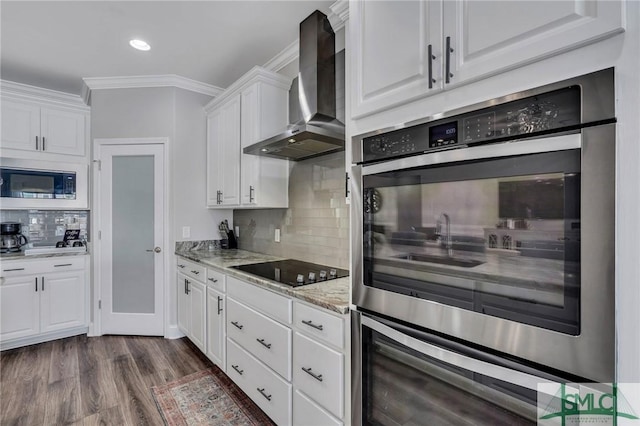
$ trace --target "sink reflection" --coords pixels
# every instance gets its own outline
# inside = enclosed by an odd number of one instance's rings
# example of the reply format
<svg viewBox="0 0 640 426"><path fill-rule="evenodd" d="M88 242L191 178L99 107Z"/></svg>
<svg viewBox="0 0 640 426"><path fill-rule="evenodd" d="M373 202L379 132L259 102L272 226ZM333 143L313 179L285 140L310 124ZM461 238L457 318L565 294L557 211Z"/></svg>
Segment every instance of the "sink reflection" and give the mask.
<svg viewBox="0 0 640 426"><path fill-rule="evenodd" d="M411 253L407 254L399 255L394 257L400 259L422 262L435 263L443 264L453 266L464 267L468 268L477 266L486 263L483 261L475 260L473 259L431 255Z"/></svg>

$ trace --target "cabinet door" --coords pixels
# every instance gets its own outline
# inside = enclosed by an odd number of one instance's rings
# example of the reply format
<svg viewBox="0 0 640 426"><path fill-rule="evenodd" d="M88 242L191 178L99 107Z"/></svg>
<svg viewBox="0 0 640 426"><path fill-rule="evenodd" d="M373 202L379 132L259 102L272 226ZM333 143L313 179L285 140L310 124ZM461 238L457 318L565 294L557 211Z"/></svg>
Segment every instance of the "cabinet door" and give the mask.
<svg viewBox="0 0 640 426"><path fill-rule="evenodd" d="M36 290L36 277L31 275L27 276L3 277L0 287L0 340L4 341L10 339L31 336L39 333L39 294Z"/></svg>
<svg viewBox="0 0 640 426"><path fill-rule="evenodd" d="M562 1L475 1L463 0L454 2L444 2L444 37L450 37L451 49L451 84L466 82L567 51L623 31L623 2L615 0L584 1L580 0Z"/></svg>
<svg viewBox="0 0 640 426"><path fill-rule="evenodd" d="M39 134L40 136L40 107L4 99L1 102L1 144L3 148L7 148L34 151L41 148Z"/></svg>
<svg viewBox="0 0 640 426"><path fill-rule="evenodd" d="M46 274L41 279L40 288L41 332L46 332L68 328L75 327L85 326L85 275L84 270L78 270Z"/></svg>
<svg viewBox="0 0 640 426"><path fill-rule="evenodd" d="M222 205L238 205L240 202L240 155L241 151L240 146L240 95L235 96L222 107L222 138L218 141L220 144L219 168L222 172Z"/></svg>
<svg viewBox="0 0 640 426"><path fill-rule="evenodd" d="M187 293L187 285L190 280L185 276L181 274L178 274L177 283L178 316L178 327L185 335L189 335L190 327L190 309L189 302L190 300Z"/></svg>
<svg viewBox="0 0 640 426"><path fill-rule="evenodd" d="M394 106L442 89L442 79L441 68L438 64L442 64L442 32L441 21L442 1L363 1L350 3L350 30L353 49L352 102L352 117L359 117ZM431 81L429 77L429 64L431 60L432 77L436 82ZM435 59L428 57L429 45Z"/></svg>
<svg viewBox="0 0 640 426"><path fill-rule="evenodd" d="M226 342L224 330L225 330L225 295L218 291L208 287L207 290L207 322L206 326L207 332L207 357L222 369L225 370L225 342Z"/></svg>
<svg viewBox="0 0 640 426"><path fill-rule="evenodd" d="M259 89L258 82L244 90L241 94L241 147L242 149L259 141L259 119L258 115ZM241 154L241 186L240 191L242 205L256 205L259 194L257 193L258 183L258 177L260 174L260 157L255 155Z"/></svg>
<svg viewBox="0 0 640 426"><path fill-rule="evenodd" d="M221 155L219 142L222 138L222 110L217 110L210 113L207 118L207 192L206 207L218 207L220 203L219 193L222 187L222 172L219 159Z"/></svg>
<svg viewBox="0 0 640 426"><path fill-rule="evenodd" d="M190 303L190 329L189 336L193 343L205 354L207 349L206 344L206 286L200 282L190 280L188 287Z"/></svg>
<svg viewBox="0 0 640 426"><path fill-rule="evenodd" d="M41 147L44 152L71 155L85 156L85 115L81 113L47 108L41 108L41 127L40 131L42 139L42 143Z"/></svg>

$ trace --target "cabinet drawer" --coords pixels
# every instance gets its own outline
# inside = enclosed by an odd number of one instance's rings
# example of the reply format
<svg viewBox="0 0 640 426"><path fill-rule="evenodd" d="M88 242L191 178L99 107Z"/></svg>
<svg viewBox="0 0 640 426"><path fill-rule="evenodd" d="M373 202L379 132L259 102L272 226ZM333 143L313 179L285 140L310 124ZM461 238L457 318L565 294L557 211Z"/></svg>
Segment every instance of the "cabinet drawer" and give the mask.
<svg viewBox="0 0 640 426"><path fill-rule="evenodd" d="M221 292L225 292L226 286L226 275L223 273L214 269L207 268L207 285Z"/></svg>
<svg viewBox="0 0 640 426"><path fill-rule="evenodd" d="M342 354L314 341L296 331L294 339L294 358L293 369L294 385L335 416L342 418L343 414L344 387L343 358Z"/></svg>
<svg viewBox="0 0 640 426"><path fill-rule="evenodd" d="M301 303L297 302L294 305L294 322L296 328L309 335L342 349L345 341L344 334L344 319Z"/></svg>
<svg viewBox="0 0 640 426"><path fill-rule="evenodd" d="M182 273L187 276L191 278L199 281L204 282L206 278L206 268L193 262L188 261L182 258L178 257L177 260L177 271Z"/></svg>
<svg viewBox="0 0 640 426"><path fill-rule="evenodd" d="M41 259L23 260L2 262L0 273L2 277L6 277L24 275L29 275L45 273L58 272L70 270L79 270L85 268L85 260L86 256L60 256L60 257Z"/></svg>
<svg viewBox="0 0 640 426"><path fill-rule="evenodd" d="M247 350L287 380L291 381L291 355L292 333L290 329L261 314L229 297L227 301L227 336L232 338Z"/></svg>
<svg viewBox="0 0 640 426"><path fill-rule="evenodd" d="M228 338L227 345L227 374L277 425L291 425L291 411L292 389L291 385L275 374L232 340Z"/></svg>
<svg viewBox="0 0 640 426"><path fill-rule="evenodd" d="M343 426L342 422L336 419L299 391L295 390L293 397L293 424L296 426Z"/></svg>
<svg viewBox="0 0 640 426"><path fill-rule="evenodd" d="M227 293L234 298L255 309L262 312L270 317L285 323L290 324L292 320L292 302L289 298L277 294L259 287L242 281L230 276L227 279Z"/></svg>

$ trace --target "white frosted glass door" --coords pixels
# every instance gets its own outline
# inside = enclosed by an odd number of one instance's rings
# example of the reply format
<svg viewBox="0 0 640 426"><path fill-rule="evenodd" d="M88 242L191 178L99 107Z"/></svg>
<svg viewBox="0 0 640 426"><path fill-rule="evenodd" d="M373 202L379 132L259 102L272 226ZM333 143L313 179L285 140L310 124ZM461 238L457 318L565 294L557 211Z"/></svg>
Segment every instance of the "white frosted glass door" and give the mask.
<svg viewBox="0 0 640 426"><path fill-rule="evenodd" d="M113 283L112 290L113 312L124 313L154 313L154 307L154 239L154 160L153 156L118 156L112 158L112 217L113 221L112 236L112 257Z"/></svg>
<svg viewBox="0 0 640 426"><path fill-rule="evenodd" d="M96 213L100 229L99 247L102 305L102 333L148 335L163 335L163 257L162 248L164 224L164 164L163 145L150 144L138 145L115 144L98 146L101 168L99 175L100 208Z"/></svg>

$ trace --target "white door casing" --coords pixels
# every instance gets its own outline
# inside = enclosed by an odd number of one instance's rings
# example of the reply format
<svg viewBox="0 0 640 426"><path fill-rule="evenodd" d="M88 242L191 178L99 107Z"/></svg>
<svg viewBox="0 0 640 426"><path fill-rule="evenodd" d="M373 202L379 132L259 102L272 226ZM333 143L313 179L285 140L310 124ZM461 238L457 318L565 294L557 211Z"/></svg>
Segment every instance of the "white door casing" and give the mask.
<svg viewBox="0 0 640 426"><path fill-rule="evenodd" d="M95 279L93 324L91 333L96 335L109 334L166 335L165 312L167 306L165 295L169 295L166 289L166 249L168 242L166 228L168 207L166 155L167 138L143 138L139 139L96 139L94 154L94 220L95 250L94 275ZM113 211L113 179L122 180L122 172L127 170L126 164L132 165L129 169L147 168L147 184L151 180L152 191L145 196L152 202L151 210L145 215L143 206L130 212L131 223L122 224L122 211ZM150 228L150 236L144 241L138 227L144 228L145 224ZM128 256L140 260L128 262L127 256L120 255L128 250L133 252ZM128 235L118 232L126 227L130 229L128 240L122 238ZM130 303L131 297L139 301L136 305ZM114 228L114 215L120 225ZM129 285L117 287L125 280ZM116 174L114 177L114 159L116 159ZM114 245L114 239L121 242ZM131 188L137 187L133 181ZM116 279L114 294L114 275ZM139 275L140 279L131 279Z"/></svg>

